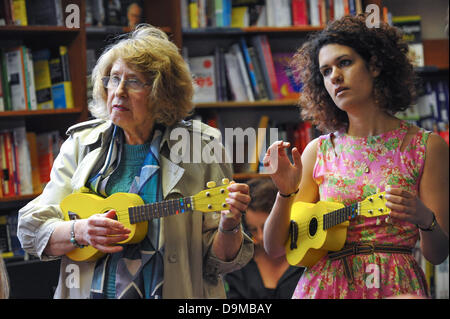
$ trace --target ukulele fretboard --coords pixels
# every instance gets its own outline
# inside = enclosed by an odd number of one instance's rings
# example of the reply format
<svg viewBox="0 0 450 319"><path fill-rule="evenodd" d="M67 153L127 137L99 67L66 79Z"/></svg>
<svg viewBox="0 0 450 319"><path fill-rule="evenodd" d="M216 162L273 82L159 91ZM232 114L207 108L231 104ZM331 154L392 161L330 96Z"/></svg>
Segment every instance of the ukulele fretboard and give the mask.
<svg viewBox="0 0 450 319"><path fill-rule="evenodd" d="M323 229L326 230L337 225L342 223L358 215L358 202L353 204L345 207L341 209L339 209L323 215Z"/></svg>
<svg viewBox="0 0 450 319"><path fill-rule="evenodd" d="M181 198L159 202L142 205L141 206L129 207L128 211L130 219L130 223L133 224L150 220L154 218L166 217L172 215L184 213L189 211L193 211L192 202L192 197L187 197L185 198Z"/></svg>

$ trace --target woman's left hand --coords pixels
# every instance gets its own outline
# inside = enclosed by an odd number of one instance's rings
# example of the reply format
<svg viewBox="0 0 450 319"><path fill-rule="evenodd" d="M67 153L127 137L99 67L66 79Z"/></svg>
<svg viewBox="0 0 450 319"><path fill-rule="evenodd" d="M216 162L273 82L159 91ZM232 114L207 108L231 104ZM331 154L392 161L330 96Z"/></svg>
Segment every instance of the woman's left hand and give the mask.
<svg viewBox="0 0 450 319"><path fill-rule="evenodd" d="M398 187L388 186L386 189L386 206L391 209L390 218L406 221L424 228L428 228L433 222L433 214L431 210L427 208L417 195Z"/></svg>
<svg viewBox="0 0 450 319"><path fill-rule="evenodd" d="M228 210L221 211L221 221L220 221L222 229L226 230L230 230L234 228L240 224L242 215L246 210L250 202L249 189L248 185L243 183L235 183L233 180L227 188L229 192L226 202L231 208Z"/></svg>

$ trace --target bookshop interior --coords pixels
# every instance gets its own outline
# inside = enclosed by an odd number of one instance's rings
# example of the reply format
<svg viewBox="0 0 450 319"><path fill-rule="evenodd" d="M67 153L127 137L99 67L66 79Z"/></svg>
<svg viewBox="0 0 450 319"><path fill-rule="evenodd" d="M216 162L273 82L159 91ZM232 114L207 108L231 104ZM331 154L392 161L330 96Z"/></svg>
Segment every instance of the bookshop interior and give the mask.
<svg viewBox="0 0 450 319"><path fill-rule="evenodd" d="M301 153L311 141L324 134L312 121L302 120L300 112L303 87L291 63L296 52L309 37L322 31L326 25L347 15L357 16L365 13L375 28L377 19L399 29L408 45L408 55L417 76L417 97L409 108L394 115L398 118L440 136L449 144L449 61L448 0L154 0L150 1L114 0L0 0L0 270L0 297L13 299L54 298L60 278L61 258L41 258L23 249L18 229L22 208L41 194L49 181L53 163L68 136L67 129L78 123L95 119L88 108L95 90L91 74L104 50L132 31L141 23L149 24L163 31L187 64L193 83L192 111L185 120L200 121L220 131L222 137L227 135L226 129L243 132L256 132L255 143L233 136L231 148L237 151L231 162L233 182L249 185L249 193L258 203L251 202L242 218L244 235L253 239L254 257L240 273L228 273L222 277L228 298L291 298L304 267L287 261L286 256L271 261L261 246L263 226L278 190L271 184L270 174L264 174L263 157L271 143L280 140L288 142ZM422 256L420 238L411 252L426 280L430 299L449 299L448 251L446 260L435 265ZM127 90L133 90L133 79L123 82ZM237 159L238 149L244 151L244 160ZM258 204L269 200L269 207ZM448 197L446 217L448 233ZM277 136L268 135L276 128ZM252 214L256 210L267 214ZM109 82L103 89L109 91Z"/></svg>

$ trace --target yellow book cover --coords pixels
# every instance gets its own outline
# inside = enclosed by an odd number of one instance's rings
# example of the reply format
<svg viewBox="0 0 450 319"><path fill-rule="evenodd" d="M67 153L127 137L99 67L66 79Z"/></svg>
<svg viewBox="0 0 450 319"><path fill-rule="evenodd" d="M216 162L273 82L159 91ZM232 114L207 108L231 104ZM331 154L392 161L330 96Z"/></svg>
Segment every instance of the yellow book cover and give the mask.
<svg viewBox="0 0 450 319"><path fill-rule="evenodd" d="M254 173L258 172L259 162L265 141L266 135L266 130L268 126L269 121L269 117L265 115L263 115L260 119L258 127L256 144L253 152L252 157L249 158L250 162L250 169L249 171Z"/></svg>
<svg viewBox="0 0 450 319"><path fill-rule="evenodd" d="M34 70L34 76L36 92L37 106L38 109L52 109L54 108L51 91L51 81L49 65L49 61L45 59L41 60L35 60L33 64Z"/></svg>
<svg viewBox="0 0 450 319"><path fill-rule="evenodd" d="M199 28L198 13L198 4L195 2L197 1L193 1L189 3L189 15L190 25L191 29Z"/></svg>
<svg viewBox="0 0 450 319"><path fill-rule="evenodd" d="M24 0L13 0L13 4L12 9L14 24L22 26L28 26L28 22L26 8L26 1Z"/></svg>

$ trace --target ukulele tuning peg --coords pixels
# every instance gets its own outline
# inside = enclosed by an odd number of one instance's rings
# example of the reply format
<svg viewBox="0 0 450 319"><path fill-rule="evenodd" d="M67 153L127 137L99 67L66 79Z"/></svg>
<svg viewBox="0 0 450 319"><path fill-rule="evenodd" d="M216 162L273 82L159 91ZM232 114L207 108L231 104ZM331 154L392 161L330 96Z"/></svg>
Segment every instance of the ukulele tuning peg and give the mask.
<svg viewBox="0 0 450 319"><path fill-rule="evenodd" d="M222 180L222 184L225 185L229 184L229 182L230 182L228 178L223 178Z"/></svg>
<svg viewBox="0 0 450 319"><path fill-rule="evenodd" d="M214 188L216 186L216 182L212 181L208 181L206 186L208 187L206 188Z"/></svg>

